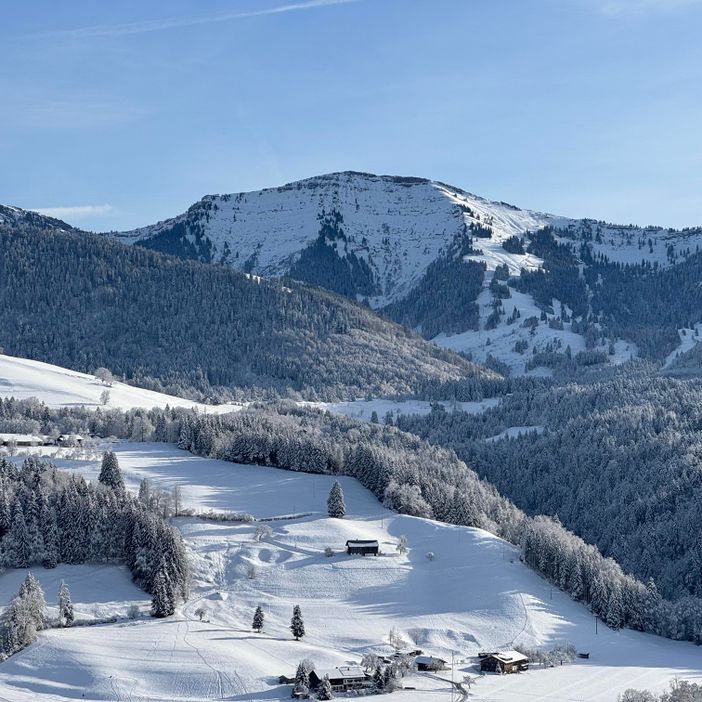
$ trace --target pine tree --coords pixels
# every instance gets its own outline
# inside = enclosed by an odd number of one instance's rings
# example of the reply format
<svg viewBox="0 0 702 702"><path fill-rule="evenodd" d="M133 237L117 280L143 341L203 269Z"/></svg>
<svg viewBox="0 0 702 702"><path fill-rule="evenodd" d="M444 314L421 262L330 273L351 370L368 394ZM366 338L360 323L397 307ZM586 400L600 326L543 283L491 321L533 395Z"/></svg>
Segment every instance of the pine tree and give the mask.
<svg viewBox="0 0 702 702"><path fill-rule="evenodd" d="M325 674L318 688L317 693L317 700L332 700L333 696L331 684L329 678L329 676Z"/></svg>
<svg viewBox="0 0 702 702"><path fill-rule="evenodd" d="M151 499L151 483L148 477L144 477L141 481L139 487L138 498L140 502L146 506L149 506Z"/></svg>
<svg viewBox="0 0 702 702"><path fill-rule="evenodd" d="M264 614L261 606L259 605L256 609L253 619L252 628L260 634L262 630L264 625Z"/></svg>
<svg viewBox="0 0 702 702"><path fill-rule="evenodd" d="M65 582L62 579L58 593L58 601L59 617L64 627L70 627L74 621L74 612L69 589Z"/></svg>
<svg viewBox="0 0 702 702"><path fill-rule="evenodd" d="M305 635L305 629L300 606L296 604L293 609L293 614L290 627L292 633L297 641Z"/></svg>
<svg viewBox="0 0 702 702"><path fill-rule="evenodd" d="M346 510L342 488L339 482L335 481L331 489L327 502L329 516L335 518L342 518L345 516Z"/></svg>
<svg viewBox="0 0 702 702"><path fill-rule="evenodd" d="M36 640L37 632L45 626L45 600L43 590L32 574L28 573L20 589L18 596L14 598L3 613L0 623L0 641L3 652L7 655L11 655Z"/></svg>
<svg viewBox="0 0 702 702"><path fill-rule="evenodd" d="M619 629L623 622L623 605L619 587L613 587L608 598L606 615L605 616L605 621L608 627L615 630Z"/></svg>
<svg viewBox="0 0 702 702"><path fill-rule="evenodd" d="M175 611L175 600L171 583L167 573L165 567L160 567L154 578L152 592L151 614L155 617L160 618L171 616Z"/></svg>
<svg viewBox="0 0 702 702"><path fill-rule="evenodd" d="M296 672L295 679L295 683L304 685L309 688L309 672L307 666L303 660L298 665Z"/></svg>
<svg viewBox="0 0 702 702"><path fill-rule="evenodd" d="M113 451L108 451L103 454L101 469L98 480L101 484L105 485L113 490L120 492L124 492L124 483L116 455Z"/></svg>
<svg viewBox="0 0 702 702"><path fill-rule="evenodd" d="M7 543L7 555L8 561L7 565L20 568L29 566L31 553L30 537L21 503L19 499L17 499L14 506L12 524L6 539Z"/></svg>
<svg viewBox="0 0 702 702"><path fill-rule="evenodd" d="M38 581L29 571L20 588L19 593L20 598L23 599L36 625L37 630L44 628L46 604L44 593Z"/></svg>
<svg viewBox="0 0 702 702"><path fill-rule="evenodd" d="M295 681L293 689L293 697L303 698L309 694L309 671L304 661L301 661L298 665L295 677Z"/></svg>
<svg viewBox="0 0 702 702"><path fill-rule="evenodd" d="M4 537L9 532L12 522L12 515L10 502L4 489L0 495L0 538Z"/></svg>
<svg viewBox="0 0 702 702"><path fill-rule="evenodd" d="M57 567L59 557L58 534L58 530L55 510L50 507L47 502L42 508L41 517L41 523L43 546L42 565L48 569Z"/></svg>

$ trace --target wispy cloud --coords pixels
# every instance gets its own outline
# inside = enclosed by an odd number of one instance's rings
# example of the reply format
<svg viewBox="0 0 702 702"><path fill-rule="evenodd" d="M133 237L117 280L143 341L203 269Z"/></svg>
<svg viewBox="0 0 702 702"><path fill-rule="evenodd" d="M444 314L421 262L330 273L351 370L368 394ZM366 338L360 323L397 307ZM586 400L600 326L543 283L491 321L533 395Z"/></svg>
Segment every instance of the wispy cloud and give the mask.
<svg viewBox="0 0 702 702"><path fill-rule="evenodd" d="M42 36L60 36L76 38L112 37L143 34L179 28L210 24L299 11L305 11L336 5L348 4L360 0L302 0L257 10L212 14L206 15L173 17L110 25L99 25L54 31L42 34Z"/></svg>
<svg viewBox="0 0 702 702"><path fill-rule="evenodd" d="M702 0L594 0L592 4L599 13L611 17L620 17L630 15L646 15L681 10L688 7L702 4Z"/></svg>
<svg viewBox="0 0 702 702"><path fill-rule="evenodd" d="M0 84L0 91L6 98L0 101L0 128L23 129L31 128L50 129L78 129L107 128L137 121L151 114L152 110L138 105L127 99L118 99L110 95L78 89L69 94L65 91L61 93L50 88L40 91L31 87Z"/></svg>
<svg viewBox="0 0 702 702"><path fill-rule="evenodd" d="M30 208L31 210L47 216L65 220L82 220L90 218L108 216L116 213L115 208L109 204L101 204L99 205L87 205L71 206Z"/></svg>

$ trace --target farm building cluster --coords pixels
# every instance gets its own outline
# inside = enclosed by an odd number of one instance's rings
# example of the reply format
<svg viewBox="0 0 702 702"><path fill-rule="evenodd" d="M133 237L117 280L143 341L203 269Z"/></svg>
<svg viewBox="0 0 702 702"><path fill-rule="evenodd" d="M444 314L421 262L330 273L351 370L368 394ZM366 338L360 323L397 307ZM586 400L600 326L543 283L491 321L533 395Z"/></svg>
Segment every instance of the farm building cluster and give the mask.
<svg viewBox="0 0 702 702"><path fill-rule="evenodd" d="M328 679L332 692L339 693L365 694L371 693L376 689L378 672L356 663L350 662L344 665L319 670L313 669L308 673L309 688L292 695L299 698L308 698L310 692L317 693ZM393 668L402 660L405 665L404 670L419 673L437 673L451 669L448 661L438 656L425 654L421 649L407 651L398 651L388 656L377 656L376 660L379 668ZM527 656L516 650L507 650L479 654L478 659L481 672L490 672L498 674L516 673L528 670L529 660ZM296 684L296 679L291 676L282 675L279 679L279 683ZM387 687L384 692L390 691Z"/></svg>
<svg viewBox="0 0 702 702"><path fill-rule="evenodd" d="M49 446L62 446L73 447L83 445L84 437L77 434L62 434L57 436L8 433L2 433L0 436L0 446L7 447L26 447Z"/></svg>

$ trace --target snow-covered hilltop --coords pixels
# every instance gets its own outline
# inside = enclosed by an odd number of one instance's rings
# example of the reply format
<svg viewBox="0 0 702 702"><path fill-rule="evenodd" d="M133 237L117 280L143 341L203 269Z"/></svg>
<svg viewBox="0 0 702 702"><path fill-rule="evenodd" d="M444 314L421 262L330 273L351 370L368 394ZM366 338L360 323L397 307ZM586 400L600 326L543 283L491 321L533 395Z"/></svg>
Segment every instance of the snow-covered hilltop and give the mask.
<svg viewBox="0 0 702 702"><path fill-rule="evenodd" d="M139 243L165 251L210 262L219 262L264 276L289 275L306 251L322 238L342 259L350 259L349 267L363 269L356 274L356 293L378 308L402 298L416 285L431 264L471 227L490 227L493 232L493 238L482 247L485 260L501 262L505 253L498 250L504 239L551 224L566 224L567 220L550 215L517 208L505 203L490 201L445 184L420 178L384 176L352 172L341 172L311 178L280 187L247 193L207 196L177 217L154 225L114 235L121 241ZM529 258L516 255L507 259L516 272L521 265L531 265Z"/></svg>

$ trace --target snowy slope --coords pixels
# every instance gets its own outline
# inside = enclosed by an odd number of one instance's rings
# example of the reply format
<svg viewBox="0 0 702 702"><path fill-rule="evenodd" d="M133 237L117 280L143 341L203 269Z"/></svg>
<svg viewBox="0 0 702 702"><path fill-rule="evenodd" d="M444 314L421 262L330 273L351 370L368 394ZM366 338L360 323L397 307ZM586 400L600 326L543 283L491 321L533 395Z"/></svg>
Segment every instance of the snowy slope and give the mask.
<svg viewBox="0 0 702 702"><path fill-rule="evenodd" d="M259 543L252 538L255 525L220 524L190 519L178 520L193 558L194 576L192 599L175 617L43 633L37 643L0 666L0 698L22 702L42 697L53 700L289 700L290 687L277 683L279 674L291 675L300 658L310 657L319 668L357 660L367 651L388 651L387 636L393 626L428 653L456 659L454 677L475 677L471 699L517 702L525 699L614 701L626 687L663 689L673 676L702 681L702 660L695 646L628 631L612 632L600 623L596 635L593 615L531 572L520 562L514 548L482 530L447 525L388 512L352 478L341 478L348 510L346 520L327 519L324 509L332 476L309 475L198 458L166 445L121 444L116 449L130 488L144 475L163 485L182 484L186 505L251 512L262 518L294 512L312 514L292 520L269 521L273 536ZM554 669L535 669L517 676L476 676L474 657L481 649L517 645L549 647L569 640L580 650L590 652L590 659ZM440 676L416 675L405 681L417 690L396 693L397 700L449 699L449 670ZM340 552L347 538L378 538L384 554L377 558L351 558ZM308 633L299 643L291 639L287 628L293 604L300 604ZM135 598L118 579L110 592L95 592L95 599ZM249 620L260 603L267 619L262 635L251 633ZM73 467L94 480L98 464L61 461L61 467ZM16 572L0 576L0 593L12 592L19 579ZM410 552L400 556L394 548L400 535L406 535ZM198 622L194 611L203 604L207 609L206 622ZM329 559L323 552L328 545L338 552ZM246 577L250 565L255 569L255 578Z"/></svg>
<svg viewBox="0 0 702 702"><path fill-rule="evenodd" d="M242 405L207 405L189 400L156 392L117 382L107 387L91 375L37 361L0 354L0 398L12 397L19 399L34 397L51 407L80 406L95 408L103 406L99 398L106 389L110 396L106 407L124 409L132 408L173 407L197 408L203 411L221 413L239 410Z"/></svg>

